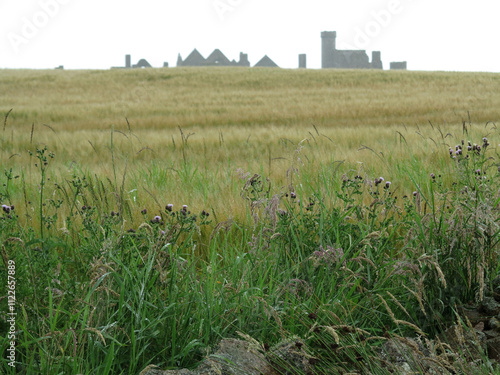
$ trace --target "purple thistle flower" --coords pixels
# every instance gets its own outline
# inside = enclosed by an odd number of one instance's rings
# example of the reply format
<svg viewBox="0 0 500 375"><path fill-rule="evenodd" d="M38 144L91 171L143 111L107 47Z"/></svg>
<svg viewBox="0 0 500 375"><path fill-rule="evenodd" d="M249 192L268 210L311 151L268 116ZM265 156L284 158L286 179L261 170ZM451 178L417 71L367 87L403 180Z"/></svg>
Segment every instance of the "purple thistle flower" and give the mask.
<svg viewBox="0 0 500 375"><path fill-rule="evenodd" d="M173 209L173 204L166 204L168 205L164 208L168 211L171 212Z"/></svg>
<svg viewBox="0 0 500 375"><path fill-rule="evenodd" d="M430 176L432 179L435 179L435 174L433 173L431 173Z"/></svg>
<svg viewBox="0 0 500 375"><path fill-rule="evenodd" d="M153 220L155 221L153 222L159 223L161 221L161 217L157 215L158 216L155 216Z"/></svg>
<svg viewBox="0 0 500 375"><path fill-rule="evenodd" d="M11 207L6 205L2 205L2 208L4 212L9 213L10 213L11 209Z"/></svg>
<svg viewBox="0 0 500 375"><path fill-rule="evenodd" d="M385 189L389 189L391 185L391 182L389 181L387 181L385 187Z"/></svg>

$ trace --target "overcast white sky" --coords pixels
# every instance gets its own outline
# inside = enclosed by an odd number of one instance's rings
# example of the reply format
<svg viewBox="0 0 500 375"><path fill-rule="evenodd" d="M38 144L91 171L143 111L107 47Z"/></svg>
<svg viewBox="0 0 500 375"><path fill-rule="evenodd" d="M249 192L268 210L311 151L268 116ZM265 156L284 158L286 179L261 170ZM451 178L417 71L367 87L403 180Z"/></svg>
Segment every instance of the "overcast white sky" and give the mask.
<svg viewBox="0 0 500 375"><path fill-rule="evenodd" d="M307 53L307 68L321 68L321 31L337 31L337 49L366 49L370 57L373 50L381 50L384 68L389 68L389 61L407 61L409 70L443 70L500 72L500 3L496 0L300 0L34 0L0 0L0 68L52 68L62 64L67 69L107 69L113 66L124 66L124 54L131 54L133 64L143 57L157 68L167 61L171 67L176 65L178 52L185 58L195 47L206 57L217 47L230 59L238 60L240 52L248 53L252 66L267 53L280 67L297 68L299 53Z"/></svg>

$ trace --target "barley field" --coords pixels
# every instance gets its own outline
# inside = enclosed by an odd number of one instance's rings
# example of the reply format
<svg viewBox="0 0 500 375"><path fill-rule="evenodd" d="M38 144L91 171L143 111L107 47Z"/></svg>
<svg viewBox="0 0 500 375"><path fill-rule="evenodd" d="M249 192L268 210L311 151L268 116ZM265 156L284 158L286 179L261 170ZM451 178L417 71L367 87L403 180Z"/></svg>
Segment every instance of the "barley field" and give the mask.
<svg viewBox="0 0 500 375"><path fill-rule="evenodd" d="M391 373L376 352L390 338L424 337L432 340L453 323L467 329L467 320L458 313L463 305L480 307L486 298L497 299L500 289L498 203L499 166L500 74L489 73L219 68L160 69L93 71L0 70L0 234L3 286L15 275L16 325L16 360L0 359L1 373L138 374L152 364L164 370L198 365L222 338L246 336L258 341L264 352L284 340L300 340L299 350L314 362L311 368L279 369L284 374ZM1 289L0 300L0 342L2 353L9 350L8 296ZM443 366L470 374L471 359L465 355L453 363L436 351L428 355ZM477 374L500 373L484 347Z"/></svg>
<svg viewBox="0 0 500 375"><path fill-rule="evenodd" d="M298 161L314 174L319 168L328 168L345 161L349 168L399 178L401 188L413 191L411 183L405 178L408 156L422 163L421 171L431 173L434 166L443 162L443 144L454 146L463 136L463 124L476 124L480 139L492 132L483 126L500 118L500 76L495 74L428 72L290 70L256 69L195 69L112 70L108 71L0 71L2 114L12 110L2 129L1 157L6 167L30 165L27 150L46 144L57 156L49 172L71 174L74 168L124 180L128 191L135 189L145 203L150 203L150 195L144 196L144 187L159 199L210 207L226 217L238 211L239 186L234 177L236 169L270 176L277 188L286 184L286 171Z"/></svg>

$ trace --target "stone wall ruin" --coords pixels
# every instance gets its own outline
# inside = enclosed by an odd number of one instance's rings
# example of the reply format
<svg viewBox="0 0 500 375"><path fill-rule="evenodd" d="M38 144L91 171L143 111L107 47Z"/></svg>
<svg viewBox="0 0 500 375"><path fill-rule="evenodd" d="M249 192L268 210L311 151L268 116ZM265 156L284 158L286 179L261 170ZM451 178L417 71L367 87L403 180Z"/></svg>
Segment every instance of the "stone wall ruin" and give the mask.
<svg viewBox="0 0 500 375"><path fill-rule="evenodd" d="M334 68L339 69L383 69L383 65L380 51L372 51L371 62L366 50L340 50L336 48L336 39L337 35L336 31L323 31L321 34L321 69L328 69ZM240 52L239 60L230 60L222 53L220 49L215 49L206 59L196 48L184 59L178 53L177 63L177 67L198 66L250 67L250 63L247 54ZM125 68L143 68L152 66L144 59L140 59L137 64L131 64L131 55L125 55ZM272 59L265 55L262 59L257 62L253 67L279 67ZM390 62L390 69L407 70L407 64L405 60L401 62ZM307 58L306 54L299 54L299 68L307 68ZM166 61L163 65L166 69L169 65Z"/></svg>

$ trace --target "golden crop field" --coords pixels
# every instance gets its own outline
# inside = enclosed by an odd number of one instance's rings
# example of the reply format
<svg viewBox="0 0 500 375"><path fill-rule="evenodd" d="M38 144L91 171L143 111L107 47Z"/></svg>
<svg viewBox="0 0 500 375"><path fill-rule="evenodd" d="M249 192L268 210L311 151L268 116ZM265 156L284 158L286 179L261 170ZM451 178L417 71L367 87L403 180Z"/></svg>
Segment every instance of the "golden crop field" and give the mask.
<svg viewBox="0 0 500 375"><path fill-rule="evenodd" d="M220 68L164 69L141 70L65 71L0 70L0 268L0 278L10 297L0 295L0 346L15 353L16 364L0 360L0 373L128 374L181 367L192 368L218 357L210 354L223 338L242 338L280 373L398 373L397 367L425 372L429 363L456 373L497 374L497 326L490 317L500 306L500 196L500 139L497 126L500 116L500 75L481 73ZM385 355L403 343L402 354ZM15 314L17 321L7 324L7 317ZM312 367L294 369L299 362Z"/></svg>
<svg viewBox="0 0 500 375"><path fill-rule="evenodd" d="M152 195L163 201L185 202L197 206L209 206L227 215L237 209L242 181L237 177L242 173L258 173L270 178L277 188L287 185L287 170L301 167L306 173L335 167L335 162L345 161L344 167L399 179L400 189L411 189L411 183L401 168L414 158L428 167L446 162L447 145L454 146L463 136L463 124L473 128L478 139L486 135L494 138L494 123L500 119L500 74L486 73L430 72L353 70L301 70L226 68L176 68L164 69L93 71L60 71L0 70L0 110L4 117L12 109L1 129L1 158L4 168L13 167L33 174L27 150L34 151L37 145L47 145L56 155L50 171L65 178L75 168L123 183L133 200L150 201Z"/></svg>

